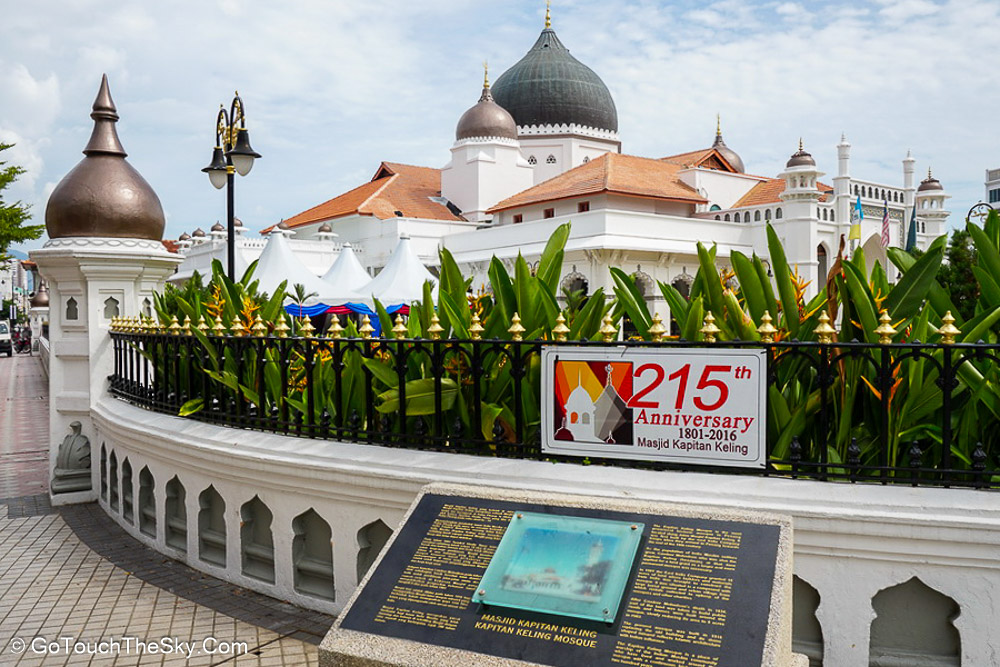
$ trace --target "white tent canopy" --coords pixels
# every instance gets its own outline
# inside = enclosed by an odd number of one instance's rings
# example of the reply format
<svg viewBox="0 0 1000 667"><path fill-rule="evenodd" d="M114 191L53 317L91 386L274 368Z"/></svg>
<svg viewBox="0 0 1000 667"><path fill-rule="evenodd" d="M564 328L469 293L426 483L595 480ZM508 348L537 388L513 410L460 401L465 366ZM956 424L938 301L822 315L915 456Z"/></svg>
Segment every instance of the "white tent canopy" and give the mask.
<svg viewBox="0 0 1000 667"><path fill-rule="evenodd" d="M406 304L423 299L423 285L428 279L434 284L433 295L437 293L437 280L421 262L412 248L409 237L404 235L400 237L389 261L377 276L356 291L368 300L374 298L387 307L400 304Z"/></svg>
<svg viewBox="0 0 1000 667"><path fill-rule="evenodd" d="M305 288L306 293L316 293L308 299L305 304L327 303L334 297L337 290L308 269L289 247L287 239L280 229L270 232L252 279L259 280L259 290L272 295L283 280L287 281L286 293L294 293L294 284L302 284Z"/></svg>
<svg viewBox="0 0 1000 667"><path fill-rule="evenodd" d="M329 305L339 305L346 302L357 300L363 294L360 290L372 280L361 264L349 243L344 243L342 249L334 262L321 279L334 288L334 293L341 296Z"/></svg>

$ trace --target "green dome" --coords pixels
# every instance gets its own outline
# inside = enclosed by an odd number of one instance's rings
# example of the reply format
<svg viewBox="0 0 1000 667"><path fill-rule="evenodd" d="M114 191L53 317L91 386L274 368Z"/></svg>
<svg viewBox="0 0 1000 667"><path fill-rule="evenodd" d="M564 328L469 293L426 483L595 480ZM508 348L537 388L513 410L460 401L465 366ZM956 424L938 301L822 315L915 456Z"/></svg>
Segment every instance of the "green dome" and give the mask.
<svg viewBox="0 0 1000 667"><path fill-rule="evenodd" d="M551 28L546 28L526 55L499 78L491 88L495 101L512 115L518 126L575 124L581 126L616 132L618 128L617 110L609 90L597 74L573 57Z"/></svg>

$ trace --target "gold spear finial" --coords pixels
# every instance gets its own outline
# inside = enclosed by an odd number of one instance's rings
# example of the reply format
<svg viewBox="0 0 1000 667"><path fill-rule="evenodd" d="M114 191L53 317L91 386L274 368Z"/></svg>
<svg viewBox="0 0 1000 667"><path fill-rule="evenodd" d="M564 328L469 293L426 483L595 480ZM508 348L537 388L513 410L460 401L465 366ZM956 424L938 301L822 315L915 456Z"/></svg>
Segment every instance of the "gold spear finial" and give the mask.
<svg viewBox="0 0 1000 667"><path fill-rule="evenodd" d="M546 5L546 11L545 28L550 30L551 26L551 11L550 13L551 0L547 0Z"/></svg>
<svg viewBox="0 0 1000 667"><path fill-rule="evenodd" d="M817 335L819 344L831 344L833 341L833 337L837 332L830 324L830 318L827 312L824 309L819 318L819 324L814 330Z"/></svg>
<svg viewBox="0 0 1000 667"><path fill-rule="evenodd" d="M566 319L561 311L556 319L557 325L552 330L554 338L558 342L566 342L571 329L566 325Z"/></svg>
<svg viewBox="0 0 1000 667"><path fill-rule="evenodd" d="M804 146L803 139L804 138L800 137L799 142L799 151L803 151L804 150Z"/></svg>
<svg viewBox="0 0 1000 667"><path fill-rule="evenodd" d="M284 312L280 312L274 327L274 333L280 338L287 338L290 328L286 320Z"/></svg>
<svg viewBox="0 0 1000 667"><path fill-rule="evenodd" d="M716 335L721 331L715 324L715 319L711 311L707 311L704 316L703 322L704 326L700 329L700 333L704 335L704 342L711 343L716 342Z"/></svg>
<svg viewBox="0 0 1000 667"><path fill-rule="evenodd" d="M879 336L879 343L883 345L892 344L892 337L898 333L891 325L891 317L886 309L882 309L880 319L879 317L880 326L875 329L874 333Z"/></svg>
<svg viewBox="0 0 1000 667"><path fill-rule="evenodd" d="M331 323L327 331L327 336L333 339L339 339L342 337L344 329L340 323L339 318L335 313L332 318Z"/></svg>
<svg viewBox="0 0 1000 667"><path fill-rule="evenodd" d="M391 330L395 339L400 340L405 339L408 334L408 329L401 314L397 314L395 321L395 325Z"/></svg>
<svg viewBox="0 0 1000 667"><path fill-rule="evenodd" d="M774 336L778 331L778 329L772 325L773 320L770 315L768 310L765 310L761 318L761 324L757 330L760 336L761 343L774 343Z"/></svg>
<svg viewBox="0 0 1000 667"><path fill-rule="evenodd" d="M472 316L471 324L469 328L469 333L473 341L474 340L482 340L482 335L485 330L481 323L478 313L474 313Z"/></svg>
<svg viewBox="0 0 1000 667"><path fill-rule="evenodd" d="M721 134L721 114L717 112L717 137L722 135Z"/></svg>
<svg viewBox="0 0 1000 667"><path fill-rule="evenodd" d="M659 314L655 313L650 327L648 331L653 342L661 342L666 334L668 329L663 325L662 320Z"/></svg>
<svg viewBox="0 0 1000 667"><path fill-rule="evenodd" d="M521 319L516 311L511 318L511 326L508 330L512 337L512 340L517 341L523 340L523 334L527 331L521 324Z"/></svg>
<svg viewBox="0 0 1000 667"><path fill-rule="evenodd" d="M488 71L488 61L484 60L483 64L484 68L484 88L488 88L490 87Z"/></svg>
<svg viewBox="0 0 1000 667"><path fill-rule="evenodd" d="M961 334L961 331L954 325L955 319L949 310L942 319L943 324L938 330L942 337L940 343L950 345L956 343L956 337Z"/></svg>

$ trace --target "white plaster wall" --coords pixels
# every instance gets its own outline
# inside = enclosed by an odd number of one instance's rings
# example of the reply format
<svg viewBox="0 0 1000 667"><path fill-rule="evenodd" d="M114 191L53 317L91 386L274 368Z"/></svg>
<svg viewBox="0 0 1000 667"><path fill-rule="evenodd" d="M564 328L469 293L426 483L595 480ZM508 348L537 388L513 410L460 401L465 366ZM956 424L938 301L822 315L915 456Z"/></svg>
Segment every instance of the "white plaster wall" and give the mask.
<svg viewBox="0 0 1000 667"><path fill-rule="evenodd" d="M818 591L821 600L817 613L825 641L824 663L841 667L861 667L868 664L869 630L873 615L871 599L876 592L915 577L956 601L962 611L954 623L961 635L962 665L994 665L1000 663L1000 596L1000 508L994 492L839 484L738 476L661 472L486 458L302 439L217 427L190 420L150 413L110 398L98 402L92 414L97 428L96 453L103 442L120 462L129 457L137 485L142 466L148 466L155 477L159 532L154 540L142 534L101 501L101 506L139 540L212 575L310 608L333 613L342 608L356 584L357 532L378 518L394 529L421 486L434 480L613 497L624 497L765 511L793 518L795 573ZM292 518L311 508L332 526L337 598L331 605L293 591L290 552ZM239 572L239 508L257 494L273 512L277 583L269 586ZM199 561L196 550L197 496L211 483L226 501L229 565L225 570ZM189 530L188 553L183 557L163 543L163 512L165 483L176 474L186 489Z"/></svg>
<svg viewBox="0 0 1000 667"><path fill-rule="evenodd" d="M481 222L488 220L487 210L504 199L533 186L534 170L522 156L517 141L493 139L459 141L452 149L452 159L441 171L441 194L463 211L463 216L470 221Z"/></svg>
<svg viewBox="0 0 1000 667"><path fill-rule="evenodd" d="M708 193L708 206L717 205L721 209L729 209L740 199L755 186L766 179L759 177L743 174L737 174L702 168L693 168L679 172L680 179L685 183L699 192L703 191Z"/></svg>

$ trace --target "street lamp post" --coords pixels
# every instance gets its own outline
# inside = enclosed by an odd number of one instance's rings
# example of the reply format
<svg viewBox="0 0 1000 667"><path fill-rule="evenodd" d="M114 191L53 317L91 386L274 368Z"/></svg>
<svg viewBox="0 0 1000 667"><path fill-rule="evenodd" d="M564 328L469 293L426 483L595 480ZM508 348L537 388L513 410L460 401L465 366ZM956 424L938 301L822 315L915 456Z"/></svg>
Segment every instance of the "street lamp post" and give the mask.
<svg viewBox="0 0 1000 667"><path fill-rule="evenodd" d="M207 173L213 186L218 189L227 186L227 272L230 280L235 282L235 256L234 173L245 176L251 171L255 159L262 156L251 148L245 122L245 115L243 102L237 92L234 97L229 114L221 104L216 125L216 143L210 164L201 170Z"/></svg>

